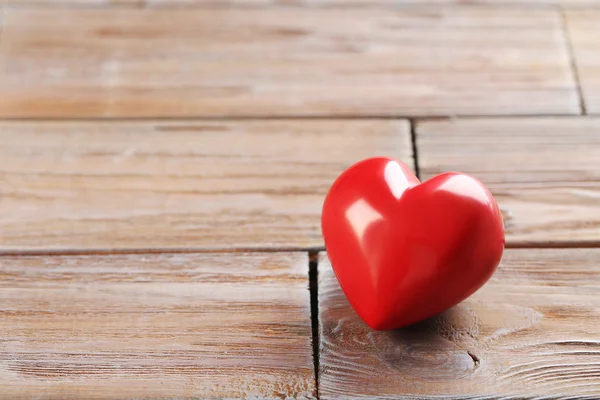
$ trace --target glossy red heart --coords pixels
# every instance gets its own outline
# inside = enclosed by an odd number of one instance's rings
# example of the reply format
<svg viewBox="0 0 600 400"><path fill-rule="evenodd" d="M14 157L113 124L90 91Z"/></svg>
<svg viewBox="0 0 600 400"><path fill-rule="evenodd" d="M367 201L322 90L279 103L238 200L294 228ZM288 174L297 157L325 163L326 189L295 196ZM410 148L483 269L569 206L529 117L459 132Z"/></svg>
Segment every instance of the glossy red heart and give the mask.
<svg viewBox="0 0 600 400"><path fill-rule="evenodd" d="M502 217L495 199L483 184L470 176L459 173L444 173L421 183L409 168L400 162L389 158L378 157L361 161L344 171L333 184L324 201L321 223L327 252L336 276L348 300L359 316L372 328L378 330L399 328L431 317L459 303L474 293L492 276L502 257L505 241Z"/></svg>

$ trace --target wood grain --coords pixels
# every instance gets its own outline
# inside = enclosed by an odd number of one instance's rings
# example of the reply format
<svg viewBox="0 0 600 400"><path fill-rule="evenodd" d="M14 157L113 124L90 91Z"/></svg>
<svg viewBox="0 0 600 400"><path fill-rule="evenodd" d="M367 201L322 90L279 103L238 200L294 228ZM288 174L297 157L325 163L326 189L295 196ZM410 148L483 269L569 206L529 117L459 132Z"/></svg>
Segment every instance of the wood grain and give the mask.
<svg viewBox="0 0 600 400"><path fill-rule="evenodd" d="M412 154L408 121L374 120L364 121L352 120L318 121L283 120L275 121L51 122L0 122L0 249L36 249L236 247L297 247L322 245L320 218L322 202L331 184L343 170L362 158L379 155L396 156L412 166Z"/></svg>
<svg viewBox="0 0 600 400"><path fill-rule="evenodd" d="M141 2L148 6L159 5L197 5L224 6L307 6L313 7L324 6L339 6L343 7L354 6L381 7L400 7L405 5L432 6L462 6L485 5L498 6L521 7L527 8L536 7L560 6L573 7L594 7L600 5L598 0L114 0L114 1L127 3L136 2ZM97 1L95 0L68 0L71 1ZM44 0L47 1L57 1L55 0Z"/></svg>
<svg viewBox="0 0 600 400"><path fill-rule="evenodd" d="M570 67L560 15L554 11L471 7L399 10L360 8L282 8L254 9L89 9L7 8L4 12L4 28L0 45L0 117L75 117L354 116L404 116L484 114L575 114L579 112L577 92Z"/></svg>
<svg viewBox="0 0 600 400"><path fill-rule="evenodd" d="M484 5L518 7L530 8L535 7L561 6L572 7L593 7L599 5L598 0L0 0L0 5L19 6L28 5L57 7L72 6L91 6L95 7L118 6L150 7L157 6L187 6L228 7L232 6L253 7L329 7L333 6L350 7L395 7L407 5L432 6L463 6Z"/></svg>
<svg viewBox="0 0 600 400"><path fill-rule="evenodd" d="M583 95L588 113L600 113L600 10L587 10L585 11L572 11L566 12L567 25L574 56Z"/></svg>
<svg viewBox="0 0 600 400"><path fill-rule="evenodd" d="M179 255L58 256L0 257L0 385L3 398L35 398L44 399L67 398L112 399L135 398L314 398L315 387L311 340L310 306L308 286L308 256L302 253L215 254L207 253Z"/></svg>
<svg viewBox="0 0 600 400"><path fill-rule="evenodd" d="M424 179L445 171L459 171L473 175L489 187L497 199L504 213L508 241L559 241L600 240L600 209L598 205L600 194L600 118L562 118L464 119L429 121L418 122L416 130L421 174Z"/></svg>
<svg viewBox="0 0 600 400"><path fill-rule="evenodd" d="M441 315L410 327L393 331L371 331L354 313L340 288L326 256L321 257L319 265L320 371L320 399L368 397L373 398L434 398L479 398L483 399L514 398L578 398L599 398L600 389L600 249L521 249L507 250L501 265L491 280L471 298Z"/></svg>

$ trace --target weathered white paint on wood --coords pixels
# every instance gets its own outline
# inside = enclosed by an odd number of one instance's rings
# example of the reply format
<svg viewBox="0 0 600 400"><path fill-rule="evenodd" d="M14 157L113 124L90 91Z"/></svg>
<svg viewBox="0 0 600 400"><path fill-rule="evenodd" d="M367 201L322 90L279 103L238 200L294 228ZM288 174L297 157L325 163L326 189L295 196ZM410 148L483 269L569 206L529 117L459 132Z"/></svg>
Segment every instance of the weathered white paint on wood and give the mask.
<svg viewBox="0 0 600 400"><path fill-rule="evenodd" d="M600 249L521 249L507 251L501 265L491 280L471 298L441 315L407 328L393 331L373 331L359 319L352 309L340 288L327 258L323 255L319 264L320 382L320 399L364 397L373 398L435 398L495 399L550 398L598 398L600 394L600 333L598 329L600 318Z"/></svg>
<svg viewBox="0 0 600 400"><path fill-rule="evenodd" d="M235 121L27 122L0 122L0 249L121 248L250 247L297 247L322 245L320 218L322 202L331 184L343 170L362 158L378 155L395 156L412 166L412 154L408 122L385 120L339 120L333 121L284 120L280 121Z"/></svg>
<svg viewBox="0 0 600 400"><path fill-rule="evenodd" d="M71 399L180 398L314 398L315 386L311 339L310 304L308 286L308 256L302 253L255 253L247 254L198 254L51 256L0 256L0 398Z"/></svg>
<svg viewBox="0 0 600 400"><path fill-rule="evenodd" d="M98 117L331 116L408 116L472 114L578 114L578 99L559 13L554 10L532 10L474 7L420 9L323 8L263 8L151 9L20 8L4 9L4 25L0 47L0 117Z"/></svg>
<svg viewBox="0 0 600 400"><path fill-rule="evenodd" d="M503 209L508 241L600 241L600 119L573 117L561 118L464 119L425 121L417 123L419 161L422 178L427 179L444 171L459 171L473 175L489 187Z"/></svg>

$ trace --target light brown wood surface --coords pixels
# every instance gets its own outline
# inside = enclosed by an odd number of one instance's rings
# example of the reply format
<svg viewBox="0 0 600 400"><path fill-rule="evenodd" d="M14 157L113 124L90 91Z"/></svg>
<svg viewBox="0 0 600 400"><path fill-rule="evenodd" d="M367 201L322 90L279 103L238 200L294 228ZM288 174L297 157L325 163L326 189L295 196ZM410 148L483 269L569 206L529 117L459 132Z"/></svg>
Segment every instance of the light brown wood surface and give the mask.
<svg viewBox="0 0 600 400"><path fill-rule="evenodd" d="M225 5L264 6L325 6L357 6L380 7L401 7L405 5L414 6L471 6L475 5L496 6L521 7L527 8L536 7L560 6L573 7L595 7L600 6L599 0L112 0L119 2L130 3L135 2L142 3L148 6L161 5L200 5L221 6ZM90 2L96 0L67 0L70 1L86 1ZM58 1L56 0L44 0L47 1ZM10 2L12 0L2 0Z"/></svg>
<svg viewBox="0 0 600 400"><path fill-rule="evenodd" d="M417 133L421 176L424 180L445 171L459 171L473 175L491 189L503 211L508 241L600 241L600 119L579 117L559 118L465 119L426 121L418 122L416 129Z"/></svg>
<svg viewBox="0 0 600 400"><path fill-rule="evenodd" d="M482 396L477 398L533 398L537 396L590 396L597 399L600 392L600 249L521 249L507 251L500 267L490 281L471 298L441 315L411 327L393 331L371 331L354 313L340 288L326 256L322 256L319 263L320 380L320 399L347 398L366 396L373 398L401 398L405 396Z"/></svg>
<svg viewBox="0 0 600 400"><path fill-rule="evenodd" d="M566 18L568 30L572 46L582 91L585 101L588 113L596 114L600 113L600 10L583 10L579 11L571 11L566 13Z"/></svg>
<svg viewBox="0 0 600 400"><path fill-rule="evenodd" d="M309 398L600 399L600 118L578 116L600 111L600 0L0 0L0 399L134 399ZM363 158L380 155L395 157L415 168L410 131L415 136L422 179L451 169L470 173L492 189L502 208L509 246L530 248L508 250L497 273L482 290L458 306L427 321L393 332L372 332L355 315L341 291L324 253L317 268L309 269L307 249L322 246L320 208L331 183L347 167ZM555 6L599 8L566 12Z"/></svg>
<svg viewBox="0 0 600 400"><path fill-rule="evenodd" d="M0 117L69 117L308 116L402 116L484 114L579 114L578 98L559 13L554 10L528 10L477 7L459 8L387 10L343 7L319 9L304 8L226 9L83 9L5 8L3 15L4 24L0 46Z"/></svg>
<svg viewBox="0 0 600 400"><path fill-rule="evenodd" d="M191 6L196 7L200 6L221 7L237 6L268 7L293 7L300 6L317 7L322 6L326 7L337 6L346 7L350 6L371 7L401 7L405 5L412 6L416 5L423 6L462 6L485 5L529 8L534 7L562 6L571 7L592 7L600 5L599 0L0 0L0 5L19 6L27 5L44 6L92 6L96 7L119 6L151 7L158 6Z"/></svg>
<svg viewBox="0 0 600 400"><path fill-rule="evenodd" d="M323 199L331 184L343 170L359 159L379 155L396 156L412 166L412 154L408 121L398 120L347 120L325 121L284 120L280 121L255 121L55 122L0 122L0 249L7 249L243 247L301 247L322 245L320 216Z"/></svg>
<svg viewBox="0 0 600 400"><path fill-rule="evenodd" d="M109 399L138 398L314 398L315 386L311 339L310 304L308 286L308 256L302 253L258 253L244 254L209 253L205 254L118 255L110 256L0 256L0 397L49 399L64 398Z"/></svg>

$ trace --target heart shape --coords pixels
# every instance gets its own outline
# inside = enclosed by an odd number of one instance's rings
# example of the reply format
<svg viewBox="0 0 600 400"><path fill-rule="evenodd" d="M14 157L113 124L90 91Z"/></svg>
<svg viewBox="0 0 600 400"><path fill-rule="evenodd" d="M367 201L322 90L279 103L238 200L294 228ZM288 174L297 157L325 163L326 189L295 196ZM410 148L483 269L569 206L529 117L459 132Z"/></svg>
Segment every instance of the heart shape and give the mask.
<svg viewBox="0 0 600 400"><path fill-rule="evenodd" d="M503 222L497 203L487 188L473 177L460 173L444 173L421 183L408 166L392 158L376 157L358 162L342 173L333 184L324 201L321 223L325 244L331 264L341 287L353 308L366 324L376 330L394 329L424 320L456 305L474 293L491 277L501 260L505 243Z"/></svg>

